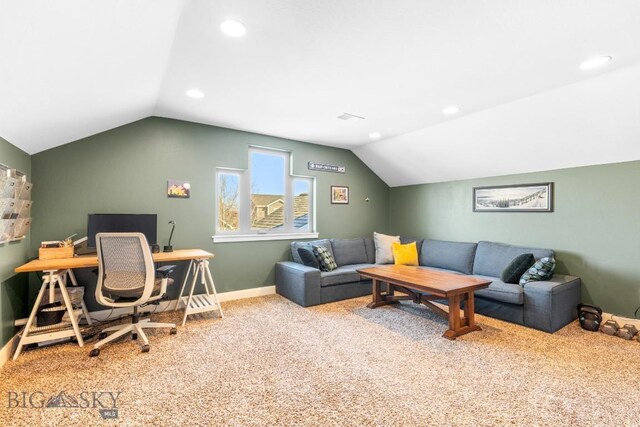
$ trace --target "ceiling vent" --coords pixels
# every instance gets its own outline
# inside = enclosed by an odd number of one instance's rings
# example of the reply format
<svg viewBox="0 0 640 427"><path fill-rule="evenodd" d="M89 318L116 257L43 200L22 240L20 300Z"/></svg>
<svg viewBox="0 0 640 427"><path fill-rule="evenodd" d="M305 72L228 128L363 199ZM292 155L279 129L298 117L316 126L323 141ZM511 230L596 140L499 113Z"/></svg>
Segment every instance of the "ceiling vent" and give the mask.
<svg viewBox="0 0 640 427"><path fill-rule="evenodd" d="M348 113L346 113L346 112L336 117L342 120L359 119L364 120L365 118L360 116Z"/></svg>

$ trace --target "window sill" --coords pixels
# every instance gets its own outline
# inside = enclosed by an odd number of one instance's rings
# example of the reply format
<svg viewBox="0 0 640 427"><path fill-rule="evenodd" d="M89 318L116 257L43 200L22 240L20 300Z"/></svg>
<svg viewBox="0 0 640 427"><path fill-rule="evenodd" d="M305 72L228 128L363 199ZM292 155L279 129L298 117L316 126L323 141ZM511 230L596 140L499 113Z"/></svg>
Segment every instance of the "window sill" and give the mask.
<svg viewBox="0 0 640 427"><path fill-rule="evenodd" d="M273 233L241 235L225 234L212 236L213 242L218 243L244 242L257 241L295 240L317 239L320 233L314 232L312 233Z"/></svg>

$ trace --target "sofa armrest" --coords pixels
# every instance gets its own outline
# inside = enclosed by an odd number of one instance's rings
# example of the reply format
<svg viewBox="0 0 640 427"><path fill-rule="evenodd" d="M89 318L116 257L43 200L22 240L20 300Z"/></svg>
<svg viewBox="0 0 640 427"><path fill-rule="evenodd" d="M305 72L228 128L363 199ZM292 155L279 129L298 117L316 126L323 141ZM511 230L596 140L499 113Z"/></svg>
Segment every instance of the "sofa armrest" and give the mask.
<svg viewBox="0 0 640 427"><path fill-rule="evenodd" d="M320 287L321 279L320 270L297 263L288 261L285 261L276 263L275 278L276 292L304 307L321 304L320 291Z"/></svg>
<svg viewBox="0 0 640 427"><path fill-rule="evenodd" d="M526 326L552 333L558 330L577 318L576 306L581 302L581 281L578 277L556 274L550 280L530 282L524 285L524 321Z"/></svg>

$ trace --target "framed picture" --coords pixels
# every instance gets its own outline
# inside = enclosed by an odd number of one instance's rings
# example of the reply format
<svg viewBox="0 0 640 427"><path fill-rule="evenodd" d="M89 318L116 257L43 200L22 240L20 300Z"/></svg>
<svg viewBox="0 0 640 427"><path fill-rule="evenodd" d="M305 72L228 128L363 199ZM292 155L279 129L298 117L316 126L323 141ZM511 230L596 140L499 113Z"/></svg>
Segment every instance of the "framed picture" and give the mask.
<svg viewBox="0 0 640 427"><path fill-rule="evenodd" d="M185 181L171 180L167 180L167 196L171 198L190 198L190 183Z"/></svg>
<svg viewBox="0 0 640 427"><path fill-rule="evenodd" d="M552 212L553 208L553 183L540 183L538 184L528 184L484 187L475 187L473 190L473 212Z"/></svg>
<svg viewBox="0 0 640 427"><path fill-rule="evenodd" d="M331 186L331 204L349 204L349 188L346 186Z"/></svg>

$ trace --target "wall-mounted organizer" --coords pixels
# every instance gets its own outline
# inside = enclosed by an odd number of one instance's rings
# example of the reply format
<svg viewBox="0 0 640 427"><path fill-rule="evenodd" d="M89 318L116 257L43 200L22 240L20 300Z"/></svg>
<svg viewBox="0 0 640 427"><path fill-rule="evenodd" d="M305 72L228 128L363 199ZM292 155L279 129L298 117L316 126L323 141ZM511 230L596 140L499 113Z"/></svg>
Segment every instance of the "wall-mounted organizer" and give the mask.
<svg viewBox="0 0 640 427"><path fill-rule="evenodd" d="M31 226L31 210L32 202L31 197L32 183L28 182L25 174L20 171L11 168L0 163L0 244L25 238Z"/></svg>

